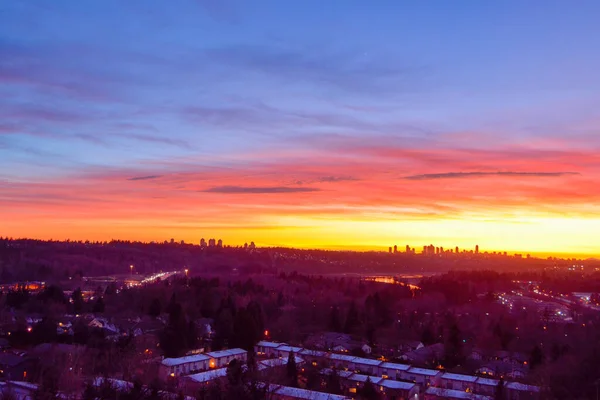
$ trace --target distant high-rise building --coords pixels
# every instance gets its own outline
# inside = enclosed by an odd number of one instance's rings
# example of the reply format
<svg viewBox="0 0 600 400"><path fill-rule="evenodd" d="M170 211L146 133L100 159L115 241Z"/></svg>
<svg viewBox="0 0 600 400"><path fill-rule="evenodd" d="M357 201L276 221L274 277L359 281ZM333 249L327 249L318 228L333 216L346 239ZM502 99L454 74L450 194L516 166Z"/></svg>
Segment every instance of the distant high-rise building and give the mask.
<svg viewBox="0 0 600 400"><path fill-rule="evenodd" d="M423 246L423 254L427 254L428 250L428 247L427 246Z"/></svg>
<svg viewBox="0 0 600 400"><path fill-rule="evenodd" d="M394 245L393 250L394 253L397 253L397 245Z"/></svg>
<svg viewBox="0 0 600 400"><path fill-rule="evenodd" d="M455 252L456 253L458 254L459 252L459 247L457 246L456 245Z"/></svg>
<svg viewBox="0 0 600 400"><path fill-rule="evenodd" d="M180 244L183 245L185 245L185 241L183 240L181 240Z"/></svg>
<svg viewBox="0 0 600 400"><path fill-rule="evenodd" d="M244 249L247 249L248 248L248 244L247 241L244 245Z"/></svg>
<svg viewBox="0 0 600 400"><path fill-rule="evenodd" d="M202 247L206 247L207 245L206 240L203 238L201 238L200 242L200 246Z"/></svg>
<svg viewBox="0 0 600 400"><path fill-rule="evenodd" d="M173 244L175 243L175 239L173 238L171 238L170 243Z"/></svg>
<svg viewBox="0 0 600 400"><path fill-rule="evenodd" d="M392 247L390 246L388 250L390 254L391 252L392 254Z"/></svg>
<svg viewBox="0 0 600 400"><path fill-rule="evenodd" d="M252 241L249 246L250 249L253 250L257 247L256 246L254 242Z"/></svg>
<svg viewBox="0 0 600 400"><path fill-rule="evenodd" d="M410 253L411 251L411 249L409 245L406 245L406 253Z"/></svg>
<svg viewBox="0 0 600 400"><path fill-rule="evenodd" d="M219 239L217 243L217 247L223 247L223 243L221 239Z"/></svg>
<svg viewBox="0 0 600 400"><path fill-rule="evenodd" d="M215 247L216 245L216 240L214 238L210 238L212 239L209 239L208 246L211 247Z"/></svg>
<svg viewBox="0 0 600 400"><path fill-rule="evenodd" d="M444 249L441 245L440 249L440 253L444 253Z"/></svg>
<svg viewBox="0 0 600 400"><path fill-rule="evenodd" d="M478 254L479 252L479 247L477 244L475 247L475 253Z"/></svg>

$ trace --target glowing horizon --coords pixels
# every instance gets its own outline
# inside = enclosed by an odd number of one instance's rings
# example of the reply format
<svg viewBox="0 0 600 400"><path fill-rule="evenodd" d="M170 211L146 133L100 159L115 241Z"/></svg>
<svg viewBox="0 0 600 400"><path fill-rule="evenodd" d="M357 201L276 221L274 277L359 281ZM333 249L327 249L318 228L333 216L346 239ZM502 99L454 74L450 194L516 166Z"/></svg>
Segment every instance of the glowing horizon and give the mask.
<svg viewBox="0 0 600 400"><path fill-rule="evenodd" d="M235 245L253 241L258 245L335 249L386 249L390 246L414 245L418 252L427 245L549 255L600 256L600 204L600 116L595 105L600 104L600 58L588 49L600 48L600 32L594 17L600 10L600 4L538 8L515 1L439 9L420 4L383 3L366 8L353 2L323 10L318 2L307 1L288 8L276 2L208 1L185 2L178 8L143 3L108 1L93 5L72 1L42 7L23 3L8 4L0 17L0 190L0 236L48 239L161 241L172 238L192 243L211 236ZM565 21L565 7L574 18Z"/></svg>

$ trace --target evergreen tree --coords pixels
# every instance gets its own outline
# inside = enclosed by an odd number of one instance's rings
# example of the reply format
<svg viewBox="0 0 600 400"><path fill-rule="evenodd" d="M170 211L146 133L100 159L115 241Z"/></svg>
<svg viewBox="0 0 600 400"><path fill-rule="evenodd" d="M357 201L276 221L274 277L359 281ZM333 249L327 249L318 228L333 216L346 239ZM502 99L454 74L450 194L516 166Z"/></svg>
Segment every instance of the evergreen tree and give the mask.
<svg viewBox="0 0 600 400"><path fill-rule="evenodd" d="M73 310L75 314L80 314L83 310L84 304L83 295L81 289L82 288L78 288L73 292L72 296L73 304Z"/></svg>
<svg viewBox="0 0 600 400"><path fill-rule="evenodd" d="M148 313L151 317L156 318L160 316L162 308L161 305L160 301L158 298L154 298L151 303L149 307Z"/></svg>
<svg viewBox="0 0 600 400"><path fill-rule="evenodd" d="M536 345L532 350L530 357L529 364L531 370L533 370L542 364L543 364L544 359L544 355L540 347Z"/></svg>
<svg viewBox="0 0 600 400"><path fill-rule="evenodd" d="M359 315L355 302L352 302L348 311L347 316L345 321L344 330L345 333L353 333L358 326L360 326L360 322Z"/></svg>
<svg viewBox="0 0 600 400"><path fill-rule="evenodd" d="M335 394L342 394L342 392L339 375L336 369L334 368L333 368L327 379L326 384L326 388L328 393Z"/></svg>
<svg viewBox="0 0 600 400"><path fill-rule="evenodd" d="M336 332L340 332L342 328L342 325L340 319L340 314L338 306L334 306L331 310L329 327L332 331Z"/></svg>
<svg viewBox="0 0 600 400"><path fill-rule="evenodd" d="M104 301L102 297L100 297L96 302L93 307L92 311L95 313L103 313L105 310L105 305Z"/></svg>
<svg viewBox="0 0 600 400"><path fill-rule="evenodd" d="M499 382L496 387L495 390L494 400L504 400L505 398L504 382L503 378L500 378Z"/></svg>
<svg viewBox="0 0 600 400"><path fill-rule="evenodd" d="M293 351L289 353L286 369L287 371L287 377L289 381L289 385L293 387L298 387L298 375L297 366L296 364L294 352Z"/></svg>
<svg viewBox="0 0 600 400"><path fill-rule="evenodd" d="M368 400L374 400L379 398L379 395L375 386L370 379L370 377L368 377L359 393L361 398Z"/></svg>

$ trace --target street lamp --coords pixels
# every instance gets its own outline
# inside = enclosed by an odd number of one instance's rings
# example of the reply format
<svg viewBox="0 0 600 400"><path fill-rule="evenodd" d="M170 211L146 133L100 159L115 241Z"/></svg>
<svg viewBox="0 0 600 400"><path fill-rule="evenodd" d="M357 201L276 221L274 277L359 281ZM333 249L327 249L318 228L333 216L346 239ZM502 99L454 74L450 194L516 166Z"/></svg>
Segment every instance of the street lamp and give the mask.
<svg viewBox="0 0 600 400"><path fill-rule="evenodd" d="M187 278L189 270L187 269L189 268L185 268L184 270L186 277Z"/></svg>
<svg viewBox="0 0 600 400"><path fill-rule="evenodd" d="M133 271L134 267L133 265L130 265L130 269L131 275L133 275Z"/></svg>

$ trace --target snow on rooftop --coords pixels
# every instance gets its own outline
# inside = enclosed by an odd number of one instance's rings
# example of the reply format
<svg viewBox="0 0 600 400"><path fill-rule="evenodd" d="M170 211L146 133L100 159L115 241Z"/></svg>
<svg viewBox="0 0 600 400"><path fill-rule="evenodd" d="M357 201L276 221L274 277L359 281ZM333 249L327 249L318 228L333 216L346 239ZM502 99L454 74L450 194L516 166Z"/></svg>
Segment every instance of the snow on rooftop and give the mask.
<svg viewBox="0 0 600 400"><path fill-rule="evenodd" d="M379 381L379 385L389 389L408 390L409 390L413 389L416 385L417 384L406 382L398 381L387 379L384 380L380 382Z"/></svg>
<svg viewBox="0 0 600 400"><path fill-rule="evenodd" d="M390 370L405 371L409 369L411 365L392 363L389 362L385 362L380 365L380 367Z"/></svg>
<svg viewBox="0 0 600 400"><path fill-rule="evenodd" d="M456 381L469 382L474 382L476 381L478 377L476 376L464 375L460 374L448 373L444 373L441 378L444 379Z"/></svg>
<svg viewBox="0 0 600 400"><path fill-rule="evenodd" d="M383 362L380 360L373 359L361 358L358 357L354 359L354 363L356 364L369 365L379 365Z"/></svg>
<svg viewBox="0 0 600 400"><path fill-rule="evenodd" d="M540 388L537 386L529 385L517 382L507 382L506 384L505 382L505 387L510 389L513 390L522 391L535 392L539 392Z"/></svg>
<svg viewBox="0 0 600 400"><path fill-rule="evenodd" d="M300 347L298 347L287 345L284 345L277 347L278 352L279 351L283 351L292 352L292 351L296 353L300 352L304 349Z"/></svg>
<svg viewBox="0 0 600 400"><path fill-rule="evenodd" d="M311 356L318 357L325 357L327 354L327 352L319 350L305 349L301 350L298 354Z"/></svg>
<svg viewBox="0 0 600 400"><path fill-rule="evenodd" d="M283 345L287 345L286 343L282 343L266 341L261 341L257 343L256 346L272 348L276 348Z"/></svg>
<svg viewBox="0 0 600 400"><path fill-rule="evenodd" d="M356 357L347 355L338 354L332 353L333 354L329 354L329 358L331 359L343 361L352 362L356 359Z"/></svg>
<svg viewBox="0 0 600 400"><path fill-rule="evenodd" d="M274 392L276 394L282 396L299 399L316 400L344 400L349 398L344 396L325 393L303 389L298 388L288 387L282 386L275 389Z"/></svg>
<svg viewBox="0 0 600 400"><path fill-rule="evenodd" d="M362 382L362 383L366 382L368 378L373 384L378 384L379 382L383 380L383 378L365 375L359 374L353 374L347 379L357 382Z"/></svg>
<svg viewBox="0 0 600 400"><path fill-rule="evenodd" d="M429 395L447 399L457 399L480 400L492 400L492 397L481 395L477 395L463 391L457 390L446 389L437 387L430 387L425 391L425 395Z"/></svg>
<svg viewBox="0 0 600 400"><path fill-rule="evenodd" d="M476 382L477 384L491 386L496 386L499 382L499 380L489 378L485 378L479 377Z"/></svg>
<svg viewBox="0 0 600 400"><path fill-rule="evenodd" d="M280 366L287 365L288 360L286 359L281 358L277 358L275 359L271 359L260 361L258 364L258 368L259 370L263 370L269 368ZM303 359L298 357L294 357L295 361L297 365L304 363Z"/></svg>
<svg viewBox="0 0 600 400"><path fill-rule="evenodd" d="M193 355L175 358L166 358L162 360L162 364L169 367L189 363L199 362L209 360L208 356L204 354L197 354Z"/></svg>
<svg viewBox="0 0 600 400"><path fill-rule="evenodd" d="M232 349L217 351L207 353L205 354L211 358L220 358L229 356L233 356L242 354L247 353L245 350L238 348L234 348Z"/></svg>
<svg viewBox="0 0 600 400"><path fill-rule="evenodd" d="M408 370L409 373L413 373L419 375L434 376L439 375L440 371L428 369L412 367Z"/></svg>
<svg viewBox="0 0 600 400"><path fill-rule="evenodd" d="M194 381L200 383L208 382L218 378L225 377L227 373L227 368L221 368L219 369L211 370L187 376L186 378Z"/></svg>

